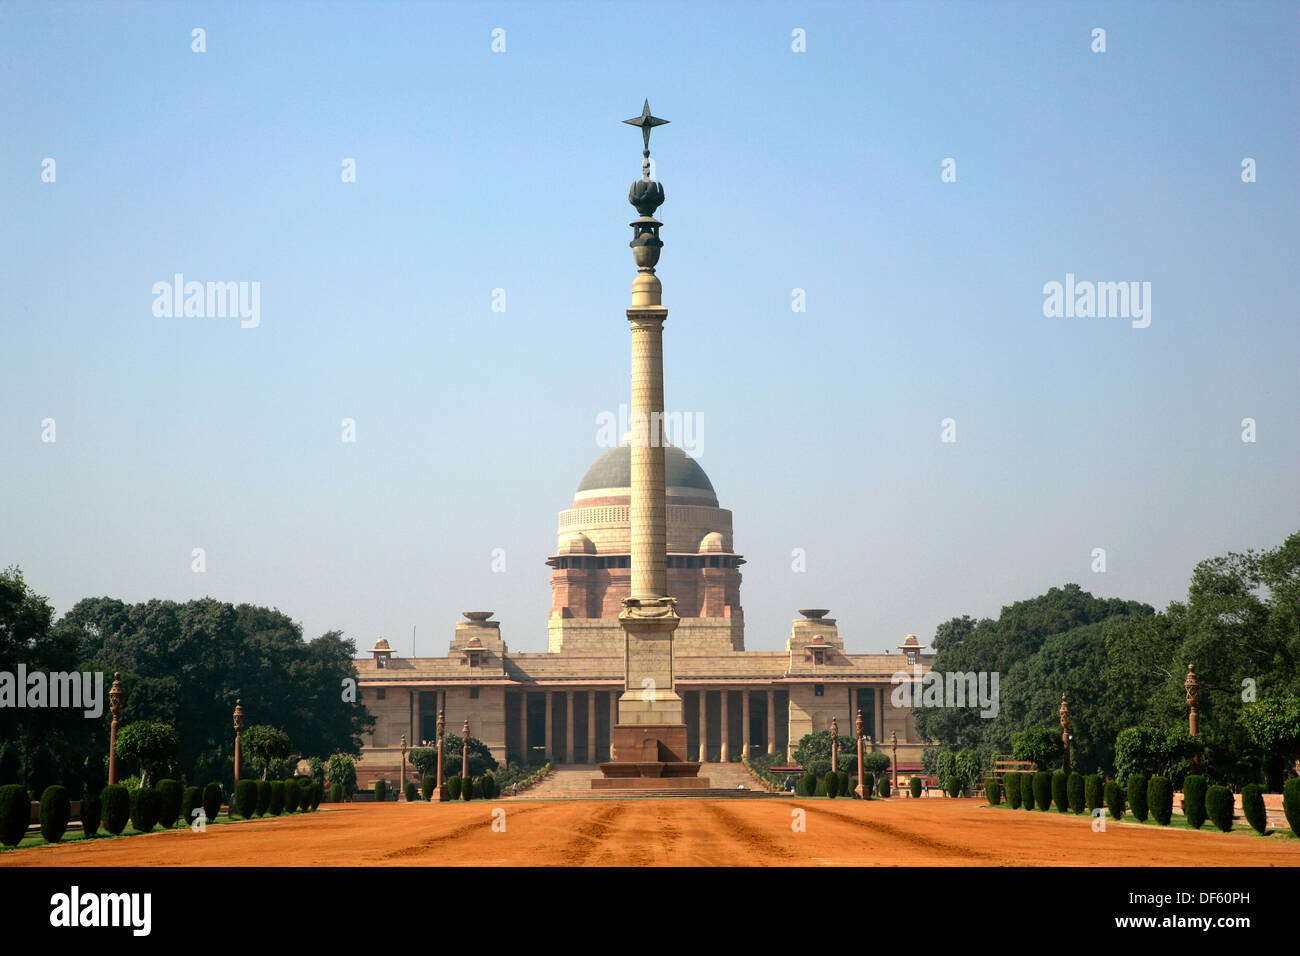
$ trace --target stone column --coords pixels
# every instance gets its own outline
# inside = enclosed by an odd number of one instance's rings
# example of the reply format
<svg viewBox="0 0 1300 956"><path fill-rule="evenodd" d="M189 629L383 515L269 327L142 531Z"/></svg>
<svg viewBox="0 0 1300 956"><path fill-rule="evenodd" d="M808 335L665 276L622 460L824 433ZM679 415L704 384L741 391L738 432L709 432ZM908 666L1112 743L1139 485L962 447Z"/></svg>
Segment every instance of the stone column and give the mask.
<svg viewBox="0 0 1300 956"><path fill-rule="evenodd" d="M742 688L742 757L747 760L750 755L751 742L750 735L750 691Z"/></svg>
<svg viewBox="0 0 1300 956"><path fill-rule="evenodd" d="M108 779L109 784L117 784L119 775L119 764L116 752L116 741L122 707L123 690L120 681L120 672L115 672L109 695L112 718L110 729Z"/></svg>
<svg viewBox="0 0 1300 956"><path fill-rule="evenodd" d="M242 731L245 726L245 717L242 708L242 701L238 699L233 715L233 725L235 732L234 765L234 782L238 783L241 779L242 769Z"/></svg>
<svg viewBox="0 0 1300 956"><path fill-rule="evenodd" d="M553 739L553 693L548 689L544 691L545 697L545 757L548 762L554 762Z"/></svg>
<svg viewBox="0 0 1300 956"><path fill-rule="evenodd" d="M884 732L884 697L878 686L874 692L876 720L875 721L875 727L872 735L873 739L880 739ZM918 690L917 685L912 685L914 693ZM873 745L872 752L875 752Z"/></svg>
<svg viewBox="0 0 1300 956"><path fill-rule="evenodd" d="M831 768L832 772L838 772L839 735L837 718L833 716L831 720L830 730L831 738Z"/></svg>
<svg viewBox="0 0 1300 956"><path fill-rule="evenodd" d="M588 763L597 763L596 746L596 718L595 691L589 689L586 693L587 736L586 759Z"/></svg>
<svg viewBox="0 0 1300 956"><path fill-rule="evenodd" d="M617 721L617 713L618 691L612 689L609 693L609 723L610 733L609 752L608 759L612 761L614 758L613 752L614 748L614 728Z"/></svg>
<svg viewBox="0 0 1300 956"><path fill-rule="evenodd" d="M462 737L462 780L466 780L469 778L468 755L468 739L470 735L470 731L468 719L466 719L463 726Z"/></svg>
<svg viewBox="0 0 1300 956"><path fill-rule="evenodd" d="M729 737L729 691L725 688L720 692L721 702L721 709L720 713L721 727L720 761L724 763L729 761L730 742Z"/></svg>
<svg viewBox="0 0 1300 956"><path fill-rule="evenodd" d="M776 731L775 708L775 691L767 690L767 723L766 728L767 742L766 751L769 755L775 753L775 737Z"/></svg>
<svg viewBox="0 0 1300 956"><path fill-rule="evenodd" d="M521 763L526 764L531 755L528 743L528 695L526 691L520 694L521 707L520 728L521 752L522 752Z"/></svg>
<svg viewBox="0 0 1300 956"><path fill-rule="evenodd" d="M439 710L436 725L437 748L436 789L434 798L435 802L446 802L448 798L445 781L445 710Z"/></svg>
<svg viewBox="0 0 1300 956"><path fill-rule="evenodd" d="M699 762L706 762L707 758L707 690L702 687L699 693Z"/></svg>
<svg viewBox="0 0 1300 956"><path fill-rule="evenodd" d="M860 708L857 712L855 724L857 756L857 785L854 792L859 799L865 799L866 795L864 780L864 719Z"/></svg>
<svg viewBox="0 0 1300 956"><path fill-rule="evenodd" d="M574 691L570 689L565 692L566 705L565 716L566 721L565 738L565 763L574 763L575 730L574 711Z"/></svg>

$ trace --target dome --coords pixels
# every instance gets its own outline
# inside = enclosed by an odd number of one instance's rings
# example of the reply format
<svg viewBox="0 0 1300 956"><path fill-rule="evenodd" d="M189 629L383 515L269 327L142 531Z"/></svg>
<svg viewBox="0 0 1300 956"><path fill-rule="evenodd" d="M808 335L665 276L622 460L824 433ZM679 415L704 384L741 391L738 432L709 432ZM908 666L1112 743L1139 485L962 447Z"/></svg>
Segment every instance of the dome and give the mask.
<svg viewBox="0 0 1300 956"><path fill-rule="evenodd" d="M713 506L718 504L712 484L698 462L676 446L665 445L665 484L669 496L706 498ZM604 489L628 489L623 493L630 493L631 481L631 446L624 444L610 449L600 456L588 470L577 489L577 495Z"/></svg>
<svg viewBox="0 0 1300 956"><path fill-rule="evenodd" d="M595 545L586 535L578 532L561 536L558 550L559 554L596 554Z"/></svg>
<svg viewBox="0 0 1300 956"><path fill-rule="evenodd" d="M720 533L715 531L707 534L702 538L698 549L701 553L712 552L721 553L725 552L724 541L723 537Z"/></svg>

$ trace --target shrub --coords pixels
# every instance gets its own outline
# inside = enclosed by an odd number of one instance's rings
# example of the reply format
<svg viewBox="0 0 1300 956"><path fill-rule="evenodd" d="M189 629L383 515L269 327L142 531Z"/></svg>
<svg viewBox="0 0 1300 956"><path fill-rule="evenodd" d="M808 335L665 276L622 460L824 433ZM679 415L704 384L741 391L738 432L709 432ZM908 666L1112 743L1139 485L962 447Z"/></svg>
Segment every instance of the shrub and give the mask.
<svg viewBox="0 0 1300 956"><path fill-rule="evenodd" d="M1200 829L1206 819L1206 795L1207 785L1204 776L1198 775L1189 775L1184 780L1183 797L1184 813L1189 824L1195 829Z"/></svg>
<svg viewBox="0 0 1300 956"><path fill-rule="evenodd" d="M1085 809L1090 814L1098 808L1104 805L1103 781L1099 774L1090 774L1084 778L1085 804Z"/></svg>
<svg viewBox="0 0 1300 956"><path fill-rule="evenodd" d="M1257 784L1249 784L1242 789L1242 805L1243 813L1251 827L1261 835L1267 832L1267 818L1263 796L1263 787ZM44 797L42 803L42 814L44 805Z"/></svg>
<svg viewBox="0 0 1300 956"><path fill-rule="evenodd" d="M280 816L284 809L285 793L284 781L271 781L270 801L268 807L268 813L273 816Z"/></svg>
<svg viewBox="0 0 1300 956"><path fill-rule="evenodd" d="M159 781L154 788L159 798L158 824L167 829L174 827L179 814L182 796L182 789L180 783L173 779L165 779Z"/></svg>
<svg viewBox="0 0 1300 956"><path fill-rule="evenodd" d="M210 822L215 822L220 813L224 800L223 790L221 784L216 782L209 782L203 790L203 806L206 819Z"/></svg>
<svg viewBox="0 0 1300 956"><path fill-rule="evenodd" d="M461 797L462 801L469 801L475 797L475 781L471 778L462 778Z"/></svg>
<svg viewBox="0 0 1300 956"><path fill-rule="evenodd" d="M873 774L869 773L864 773L863 780L863 784L865 792L864 799L872 799L875 792L875 778Z"/></svg>
<svg viewBox="0 0 1300 956"><path fill-rule="evenodd" d="M0 786L0 842L7 846L15 846L22 840L30 821L30 796L24 787L14 784Z"/></svg>
<svg viewBox="0 0 1300 956"><path fill-rule="evenodd" d="M484 777L485 797L491 799L499 795L499 787L494 776L490 774Z"/></svg>
<svg viewBox="0 0 1300 956"><path fill-rule="evenodd" d="M1056 806L1057 812L1069 812L1068 799L1068 779L1063 771L1059 770L1052 773L1051 783L1052 799Z"/></svg>
<svg viewBox="0 0 1300 956"><path fill-rule="evenodd" d="M416 802L418 789L415 783L409 781L404 784L404 796L407 802Z"/></svg>
<svg viewBox="0 0 1300 956"><path fill-rule="evenodd" d="M99 797L87 792L82 798L80 812L82 831L87 838L94 838L97 834L101 823L102 807Z"/></svg>
<svg viewBox="0 0 1300 956"><path fill-rule="evenodd" d="M1128 778L1127 784L1128 798L1128 804L1131 814L1140 822L1145 822L1148 816L1149 810L1147 799L1147 778L1141 774L1131 774Z"/></svg>
<svg viewBox="0 0 1300 956"><path fill-rule="evenodd" d="M948 777L944 785L945 792L950 798L955 798L961 796L962 780L955 774Z"/></svg>
<svg viewBox="0 0 1300 956"><path fill-rule="evenodd" d="M1295 777L1286 781L1283 788L1283 805L1284 813L1293 834L1300 837L1300 777Z"/></svg>
<svg viewBox="0 0 1300 956"><path fill-rule="evenodd" d="M312 811L316 811L324 795L324 785L319 782L313 782L311 786L311 807Z"/></svg>
<svg viewBox="0 0 1300 956"><path fill-rule="evenodd" d="M272 789L270 781L266 780L255 780L257 798L255 812L258 815L265 815L269 810L271 799Z"/></svg>
<svg viewBox="0 0 1300 956"><path fill-rule="evenodd" d="M343 785L340 783L333 783L330 787L330 802L335 803L339 803L343 801Z"/></svg>
<svg viewBox="0 0 1300 956"><path fill-rule="evenodd" d="M131 822L133 827L141 833L150 833L158 821L161 800L155 789L151 787L142 787L132 793L131 798Z"/></svg>
<svg viewBox="0 0 1300 956"><path fill-rule="evenodd" d="M990 805L1000 805L1002 801L1001 788L1000 782L995 778L988 778L985 782L985 793Z"/></svg>
<svg viewBox="0 0 1300 956"><path fill-rule="evenodd" d="M1154 776L1149 779L1147 790L1147 802L1149 811L1159 825L1165 826L1169 825L1172 813L1173 791L1170 780L1163 776Z"/></svg>
<svg viewBox="0 0 1300 956"><path fill-rule="evenodd" d="M446 785L448 792L449 800L456 800L460 798L461 784L461 779L457 776L452 776L446 781Z"/></svg>
<svg viewBox="0 0 1300 956"><path fill-rule="evenodd" d="M1037 771L1033 777L1034 802L1038 810L1043 811L1049 810L1052 802L1052 774L1045 771Z"/></svg>
<svg viewBox="0 0 1300 956"><path fill-rule="evenodd" d="M431 801L437 786L435 775L427 775L423 777L421 790L425 801Z"/></svg>
<svg viewBox="0 0 1300 956"><path fill-rule="evenodd" d="M804 796L815 796L817 783L815 775L810 773L805 773L802 777L799 784L799 795Z"/></svg>
<svg viewBox="0 0 1300 956"><path fill-rule="evenodd" d="M119 835L124 831L130 816L131 802L130 793L123 785L111 784L104 787L101 793L100 800L102 809L104 829L113 835Z"/></svg>
<svg viewBox="0 0 1300 956"><path fill-rule="evenodd" d="M1125 810L1125 796L1124 791L1116 781L1111 780L1104 783L1104 796L1107 812L1112 820L1122 820Z"/></svg>
<svg viewBox="0 0 1300 956"><path fill-rule="evenodd" d="M1008 807L1012 809L1019 809L1022 803L1019 782L1019 774L1015 773L1009 773L1004 776L1005 794Z"/></svg>
<svg viewBox="0 0 1300 956"><path fill-rule="evenodd" d="M1033 788L1034 774L1030 772L1022 772L1018 774L1020 781L1020 790L1023 809L1033 811L1035 808L1036 799Z"/></svg>
<svg viewBox="0 0 1300 956"><path fill-rule="evenodd" d="M1207 815L1217 828L1224 832L1230 832L1233 826L1234 812L1234 801L1232 793L1225 786L1212 786L1207 789L1206 798L1206 805Z"/></svg>
<svg viewBox="0 0 1300 956"><path fill-rule="evenodd" d="M71 802L66 788L59 785L51 785L45 789L41 797L39 811L40 833L47 843L59 843L67 829L71 814Z"/></svg>
<svg viewBox="0 0 1300 956"><path fill-rule="evenodd" d="M202 791L196 786L185 787L182 796L180 814L183 822L187 825L192 825L195 820L194 811L202 807Z"/></svg>
<svg viewBox="0 0 1300 956"><path fill-rule="evenodd" d="M916 776L912 776L909 782L909 789L913 798L920 798L923 786L921 778Z"/></svg>
<svg viewBox="0 0 1300 956"><path fill-rule="evenodd" d="M299 807L301 795L299 786L297 781L291 779L283 781L284 795L282 812L285 814L290 814L296 811Z"/></svg>
<svg viewBox="0 0 1300 956"><path fill-rule="evenodd" d="M831 799L836 798L839 794L839 778L837 772L833 772L826 775L825 782L825 786L826 796Z"/></svg>
<svg viewBox="0 0 1300 956"><path fill-rule="evenodd" d="M258 801L258 785L256 780L245 779L239 781L235 786L234 804L236 813L245 819L250 818L256 813Z"/></svg>
<svg viewBox="0 0 1300 956"><path fill-rule="evenodd" d="M1084 810L1084 777L1076 772L1072 772L1068 777L1066 785L1068 809L1075 814L1081 814Z"/></svg>
<svg viewBox="0 0 1300 956"><path fill-rule="evenodd" d="M886 773L879 774L877 785L877 789L881 798L889 798L891 794L891 780L890 775Z"/></svg>
<svg viewBox="0 0 1300 956"><path fill-rule="evenodd" d="M381 803L387 801L387 785L385 780L377 780L374 785L375 801Z"/></svg>

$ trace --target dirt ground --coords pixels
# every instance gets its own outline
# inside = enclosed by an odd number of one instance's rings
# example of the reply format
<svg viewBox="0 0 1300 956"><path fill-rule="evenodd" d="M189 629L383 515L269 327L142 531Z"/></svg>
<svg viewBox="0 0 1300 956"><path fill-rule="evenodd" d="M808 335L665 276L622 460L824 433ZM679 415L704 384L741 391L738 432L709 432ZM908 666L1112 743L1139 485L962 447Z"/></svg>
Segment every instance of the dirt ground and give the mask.
<svg viewBox="0 0 1300 956"><path fill-rule="evenodd" d="M645 800L489 801L445 804L323 805L317 813L213 826L201 835L184 830L128 838L29 848L0 854L0 866L244 866L477 865L576 866L744 865L1083 866L1300 866L1300 841L1258 837L1247 833L1196 832L1110 822L1105 833L1092 832L1090 817L988 808L979 800L886 801L651 799ZM806 810L806 833L792 830L795 808ZM493 831L493 811L504 810L505 833Z"/></svg>

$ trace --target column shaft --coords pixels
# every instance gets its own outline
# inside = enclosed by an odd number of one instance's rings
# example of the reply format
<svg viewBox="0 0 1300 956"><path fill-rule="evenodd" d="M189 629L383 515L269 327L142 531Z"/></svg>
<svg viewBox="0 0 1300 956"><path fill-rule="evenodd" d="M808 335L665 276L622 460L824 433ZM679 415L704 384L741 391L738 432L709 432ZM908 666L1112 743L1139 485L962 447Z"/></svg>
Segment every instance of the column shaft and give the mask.
<svg viewBox="0 0 1300 956"><path fill-rule="evenodd" d="M545 710L545 757L548 762L553 762L555 757L553 745L553 694L549 689L544 692L546 705Z"/></svg>
<svg viewBox="0 0 1300 956"><path fill-rule="evenodd" d="M742 759L749 759L751 743L750 736L750 691L742 688Z"/></svg>
<svg viewBox="0 0 1300 956"><path fill-rule="evenodd" d="M575 735L574 704L575 695L573 690L566 690L565 695L566 702L565 713L565 753L564 758L566 763L574 763Z"/></svg>
<svg viewBox="0 0 1300 956"><path fill-rule="evenodd" d="M699 753L698 760L702 763L707 761L707 691L702 688L699 692Z"/></svg>
<svg viewBox="0 0 1300 956"><path fill-rule="evenodd" d="M729 692L726 688L721 693L721 735L720 760L725 763L729 761L729 715L728 704Z"/></svg>
<svg viewBox="0 0 1300 956"><path fill-rule="evenodd" d="M767 690L767 699L766 746L766 753L771 754L775 753L776 726L775 717L775 691Z"/></svg>
<svg viewBox="0 0 1300 956"><path fill-rule="evenodd" d="M587 731L586 762L591 763L597 762L596 747L596 715L595 690L588 690L585 695L586 699Z"/></svg>
<svg viewBox="0 0 1300 956"><path fill-rule="evenodd" d="M521 692L520 697L521 708L520 725L521 757L521 765L526 765L530 758L531 754L528 744L528 696L527 692Z"/></svg>

